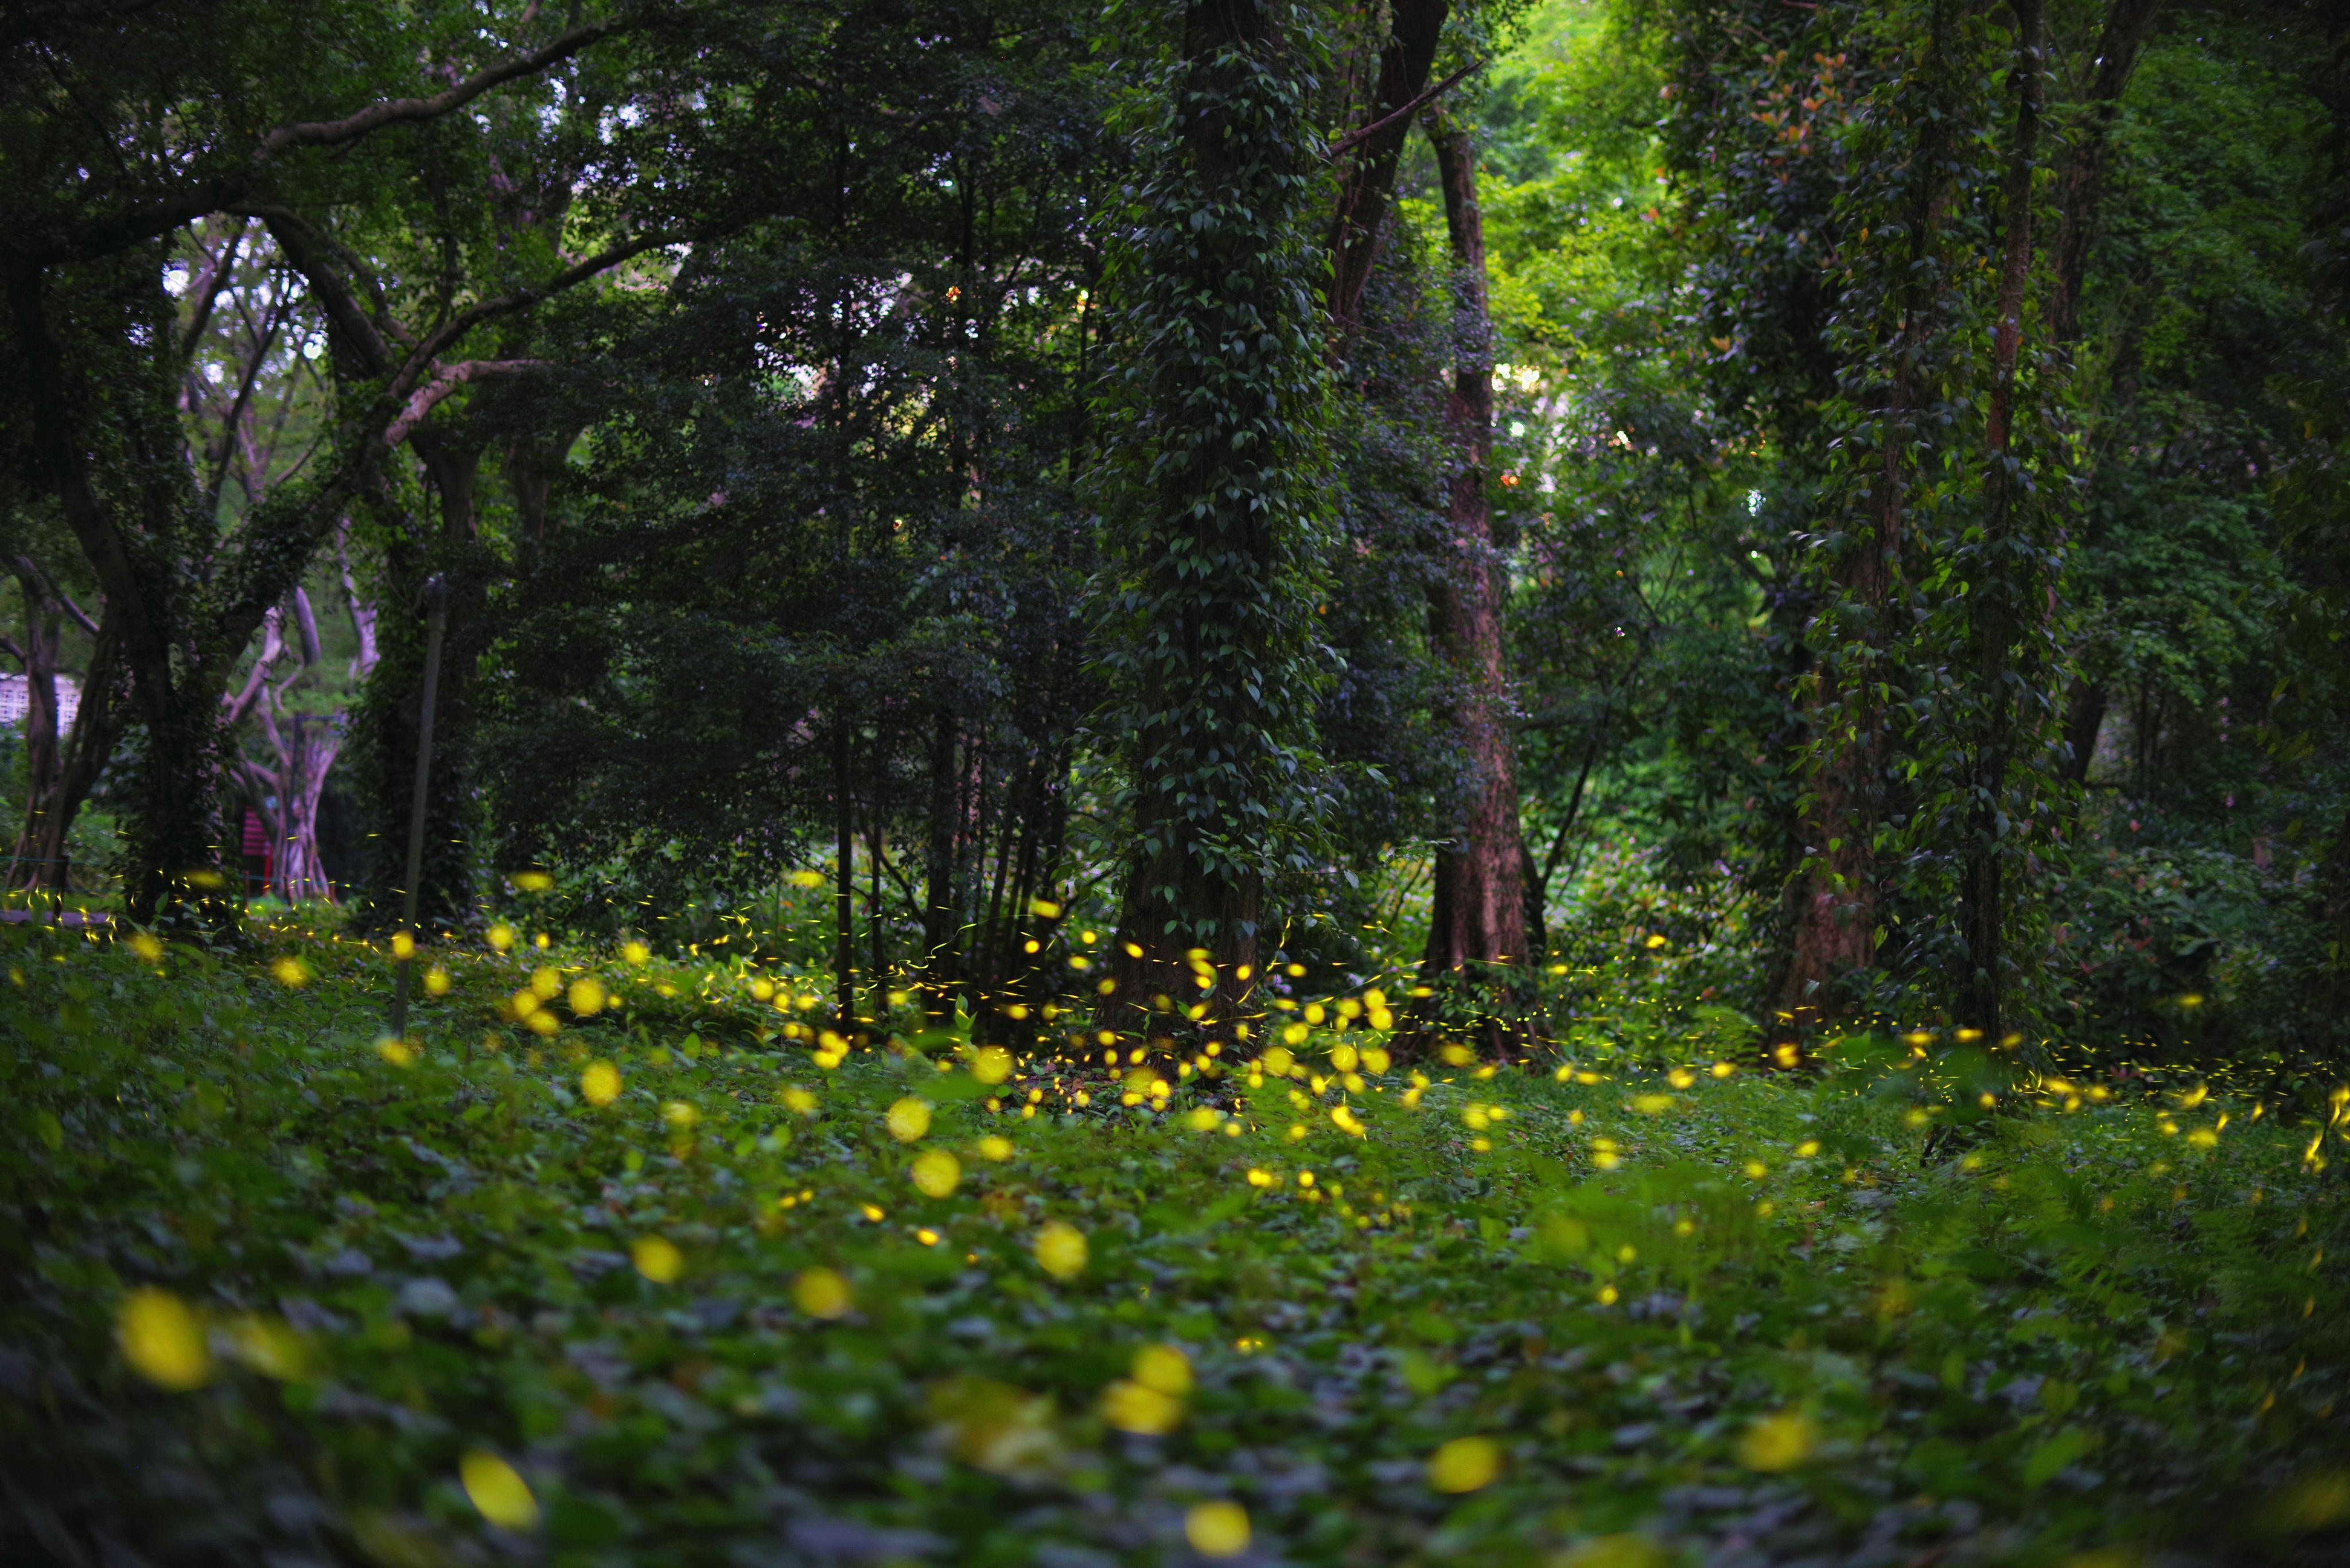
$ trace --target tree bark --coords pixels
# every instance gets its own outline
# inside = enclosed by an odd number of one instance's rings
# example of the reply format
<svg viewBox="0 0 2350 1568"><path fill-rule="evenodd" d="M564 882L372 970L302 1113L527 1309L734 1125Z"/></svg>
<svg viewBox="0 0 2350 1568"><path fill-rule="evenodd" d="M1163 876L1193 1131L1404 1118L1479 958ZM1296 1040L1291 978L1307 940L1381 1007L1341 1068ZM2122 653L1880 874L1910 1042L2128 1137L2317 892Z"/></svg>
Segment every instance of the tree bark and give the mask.
<svg viewBox="0 0 2350 1568"><path fill-rule="evenodd" d="M1513 737L1508 724L1510 690L1502 629L1503 572L1494 550L1487 491L1493 406L1491 331L1487 309L1482 217L1476 194L1473 150L1466 126L1446 116L1429 127L1445 199L1451 253L1452 369L1447 395L1446 424L1452 459L1445 499L1449 538L1430 596L1430 641L1447 679L1438 721L1455 739L1463 767L1462 794L1451 838L1436 852L1430 930L1422 967L1432 974L1526 961L1523 850L1519 822Z"/></svg>
<svg viewBox="0 0 2350 1568"><path fill-rule="evenodd" d="M2085 784L2109 702L2109 691L2104 682L2085 678L2075 679L2067 700L2064 729L2068 750L2064 776L2067 783L2075 786Z"/></svg>
<svg viewBox="0 0 2350 1568"><path fill-rule="evenodd" d="M1857 472L1868 483L1856 534L1833 567L1835 602L1823 611L1828 635L1845 639L1840 649L1822 650L1804 714L1816 756L1800 829L1806 861L1783 895L1782 920L1788 936L1785 961L1776 981L1766 1039L1780 1048L1846 1010L1848 982L1875 963L1878 934L1876 836L1886 808L1887 736L1874 665L1888 651L1893 594L1903 545L1918 367L1938 329L1933 262L1952 199L1941 161L1948 119L1929 103L1919 109L1905 176L1916 182L1900 215L1908 239L1897 281L1887 284L1890 320L1876 380L1863 400L1877 439ZM1946 69L1939 34L1930 34L1915 78L1903 91L1933 91L1933 73Z"/></svg>
<svg viewBox="0 0 2350 1568"><path fill-rule="evenodd" d="M1367 123L1377 127L1353 149L1342 180L1328 243L1333 265L1326 296L1332 349L1337 352L1355 330L1362 296L1374 269L1399 163L1416 117L1406 109L1426 88L1449 8L1449 0L1398 0L1392 7L1391 31L1380 51L1378 74Z"/></svg>
<svg viewBox="0 0 2350 1568"><path fill-rule="evenodd" d="M2001 946L2006 907L2004 875L2011 854L2005 794L2016 721L2011 681L2012 642L2036 611L2027 603L2039 574L2019 572L2011 551L2020 506L2030 504L2012 441L2024 297L2033 261L2033 182L2037 156L2044 65L2043 0L2014 0L2016 106L2004 182L2001 270L1991 349L1991 389L1986 422L1986 505L1979 576L1968 597L1977 699L1986 705L1969 784L1971 800L1960 873L1960 925L1965 953L1956 991L1961 1022L1981 1030L1994 1043L2003 1038L2006 960Z"/></svg>
<svg viewBox="0 0 2350 1568"><path fill-rule="evenodd" d="M1155 1044L1182 1028L1212 1033L1246 1026L1259 976L1266 848L1278 838L1274 803L1287 793L1283 735L1296 723L1292 554L1315 509L1311 425L1318 417L1322 313L1300 311L1311 285L1296 231L1311 148L1306 82L1283 34L1287 6L1271 0L1193 0L1185 9L1172 145L1151 191L1159 223L1137 267L1144 313L1156 318L1140 441L1155 452L1133 543L1137 614L1149 621L1137 642L1134 853L1128 867L1112 980L1129 1017Z"/></svg>
<svg viewBox="0 0 2350 1568"><path fill-rule="evenodd" d="M936 710L930 757L930 796L924 867L923 954L923 992L926 1014L934 1025L947 1022L953 1011L951 1000L958 985L959 931L957 882L962 817L957 809L957 755L960 749L959 729L951 711L942 702Z"/></svg>
<svg viewBox="0 0 2350 1568"><path fill-rule="evenodd" d="M2102 187L2105 162L2120 101L2159 8L2159 0L2110 0L2096 47L2095 72L2081 121L2058 164L2055 197L2058 222L2054 241L2046 323L2051 342L2067 348L2077 339L2082 293Z"/></svg>
<svg viewBox="0 0 2350 1568"><path fill-rule="evenodd" d="M464 430L427 423L408 437L437 500L438 527L428 519L395 518L386 553L387 594L373 626L381 649L352 721L353 769L372 826L351 915L355 929L387 931L402 926L408 826L412 809L427 630L421 593L436 572L448 587L444 647L437 690L423 850L416 907L419 935L465 929L479 919L480 822L474 785L475 667L489 639L486 607L498 564L479 540L474 500L482 446Z"/></svg>
<svg viewBox="0 0 2350 1568"><path fill-rule="evenodd" d="M832 718L837 861L835 884L837 1009L839 1026L845 1033L852 1028L856 1016L855 1000L853 908L854 891L854 799L848 779L851 759L851 737L845 702L838 702Z"/></svg>
<svg viewBox="0 0 2350 1568"><path fill-rule="evenodd" d="M27 694L24 732L26 753L26 790L25 815L16 843L5 887L34 888L47 885L64 891L63 864L52 866L33 847L43 840L44 817L53 807L64 773L57 686L62 621L62 609L49 596L46 583L19 568L17 575L25 606L26 639L20 651Z"/></svg>

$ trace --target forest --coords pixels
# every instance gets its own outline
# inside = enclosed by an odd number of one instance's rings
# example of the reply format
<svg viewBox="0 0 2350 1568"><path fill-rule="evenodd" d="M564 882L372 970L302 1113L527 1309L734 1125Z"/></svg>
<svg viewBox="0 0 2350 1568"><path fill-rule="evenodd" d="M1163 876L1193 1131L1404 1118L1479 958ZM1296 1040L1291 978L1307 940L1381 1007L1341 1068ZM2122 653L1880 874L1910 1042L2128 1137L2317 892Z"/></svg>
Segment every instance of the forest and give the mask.
<svg viewBox="0 0 2350 1568"><path fill-rule="evenodd" d="M1453 1564L1531 1568L2196 1568L2350 1559L2350 11L2315 0L21 0L0 13L0 1559L68 1568Z"/></svg>

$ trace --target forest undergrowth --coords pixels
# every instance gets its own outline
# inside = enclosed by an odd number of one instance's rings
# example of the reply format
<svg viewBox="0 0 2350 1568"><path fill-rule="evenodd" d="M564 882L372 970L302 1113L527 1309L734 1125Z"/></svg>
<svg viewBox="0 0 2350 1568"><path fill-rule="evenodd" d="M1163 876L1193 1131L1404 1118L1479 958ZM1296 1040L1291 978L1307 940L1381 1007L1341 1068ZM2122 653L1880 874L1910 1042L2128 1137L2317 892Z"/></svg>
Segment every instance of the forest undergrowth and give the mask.
<svg viewBox="0 0 2350 1568"><path fill-rule="evenodd" d="M411 1046L381 1035L386 952L288 925L265 932L262 961L18 929L4 940L0 1351L4 1555L96 1563L1439 1563L1622 1568L1782 1563L2126 1564L2337 1561L2350 1511L2341 1263L2350 1246L2324 1125L2181 1079L2038 1080L1929 1164L1932 1042L1854 1039L1793 1073L1741 1064L1402 1062L1335 1008L1301 1039L1175 1063L1013 1052L918 1022L858 1046L813 1025L813 981L736 963L672 962L634 947L480 949L437 957Z"/></svg>

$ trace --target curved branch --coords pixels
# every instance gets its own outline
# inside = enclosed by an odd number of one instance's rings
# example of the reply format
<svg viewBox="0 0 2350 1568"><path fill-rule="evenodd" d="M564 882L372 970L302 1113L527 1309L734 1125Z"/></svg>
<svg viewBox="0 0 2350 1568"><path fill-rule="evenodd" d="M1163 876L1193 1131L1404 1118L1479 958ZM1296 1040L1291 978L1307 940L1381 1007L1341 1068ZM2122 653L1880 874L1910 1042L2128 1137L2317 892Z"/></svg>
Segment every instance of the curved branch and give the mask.
<svg viewBox="0 0 2350 1568"><path fill-rule="evenodd" d="M1326 156L1334 160L1369 138L1406 121L1421 108L1474 72L1482 69L1487 62L1479 60L1456 71L1440 82L1425 89L1398 109L1372 122L1348 133L1328 149Z"/></svg>
<svg viewBox="0 0 2350 1568"><path fill-rule="evenodd" d="M440 354L481 323L528 307L650 249L676 242L683 236L673 234L646 235L608 250L559 273L543 284L471 306L429 335L410 357L391 383L391 396L399 397L411 390Z"/></svg>
<svg viewBox="0 0 2350 1568"><path fill-rule="evenodd" d="M546 361L533 359L509 360L468 360L442 369L437 376L412 394L400 414L383 432L383 442L393 448L402 443L432 409L463 384L486 377L523 372L546 367Z"/></svg>
<svg viewBox="0 0 2350 1568"><path fill-rule="evenodd" d="M630 24L616 19L572 28L541 49L490 67L432 98L384 99L339 120L296 123L272 130L262 139L261 154L265 159L290 147L326 147L355 140L388 125L428 120L451 112L506 81L534 74Z"/></svg>
<svg viewBox="0 0 2350 1568"><path fill-rule="evenodd" d="M366 361L368 374L381 375L390 367L390 350L384 338L328 254L328 243L306 220L289 209L273 205L253 205L237 209L237 214L260 218L289 264L298 272L323 310L335 335Z"/></svg>

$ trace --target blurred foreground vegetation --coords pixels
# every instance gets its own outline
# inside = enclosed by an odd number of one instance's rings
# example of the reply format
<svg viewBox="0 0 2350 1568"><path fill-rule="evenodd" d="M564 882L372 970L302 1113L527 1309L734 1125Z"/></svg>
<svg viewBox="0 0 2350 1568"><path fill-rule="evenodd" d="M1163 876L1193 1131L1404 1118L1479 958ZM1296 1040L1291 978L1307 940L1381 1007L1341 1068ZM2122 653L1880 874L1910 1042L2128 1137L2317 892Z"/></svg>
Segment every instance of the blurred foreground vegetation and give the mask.
<svg viewBox="0 0 2350 1568"><path fill-rule="evenodd" d="M1573 1563L2332 1562L2350 1513L2340 1257L2349 1243L2320 1111L2129 1072L2039 1082L1926 1162L1925 1139L1969 1110L1946 1049L1855 1036L1797 1073L1594 1055L1409 1069L1388 1058L1369 996L1337 998L1300 1040L1134 1069L1076 1044L1017 1054L903 1012L860 1047L812 1024L815 979L780 964L662 960L640 946L476 948L439 955L412 1045L382 1038L383 951L290 925L264 932L260 961L20 929L6 934L0 1073L6 1074L0 1423L7 1560L125 1563L1125 1563L1195 1562Z"/></svg>

